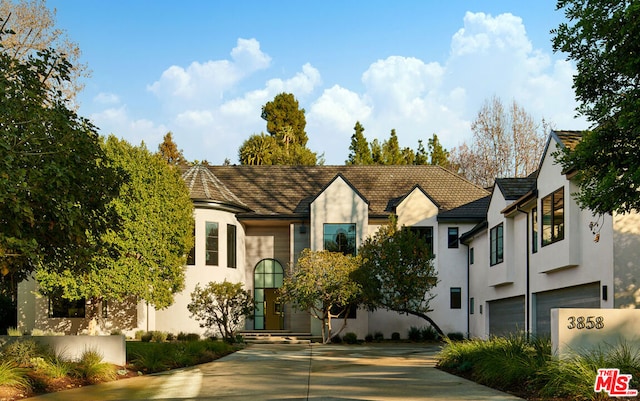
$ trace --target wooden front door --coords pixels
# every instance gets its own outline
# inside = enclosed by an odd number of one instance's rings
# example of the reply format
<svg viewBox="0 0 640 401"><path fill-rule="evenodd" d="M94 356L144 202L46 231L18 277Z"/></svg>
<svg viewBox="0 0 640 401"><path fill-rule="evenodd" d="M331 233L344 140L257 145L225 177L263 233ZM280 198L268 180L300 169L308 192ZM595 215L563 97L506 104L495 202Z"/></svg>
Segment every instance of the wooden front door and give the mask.
<svg viewBox="0 0 640 401"><path fill-rule="evenodd" d="M277 289L273 288L266 288L264 291L264 308L265 330L283 330L283 305L279 302L277 294Z"/></svg>

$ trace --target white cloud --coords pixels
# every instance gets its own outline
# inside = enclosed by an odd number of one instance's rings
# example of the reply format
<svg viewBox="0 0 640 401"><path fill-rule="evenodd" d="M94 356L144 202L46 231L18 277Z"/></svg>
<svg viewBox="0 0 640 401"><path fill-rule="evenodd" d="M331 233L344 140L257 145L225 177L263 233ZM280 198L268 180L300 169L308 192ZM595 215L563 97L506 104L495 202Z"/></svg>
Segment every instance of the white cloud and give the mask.
<svg viewBox="0 0 640 401"><path fill-rule="evenodd" d="M100 104L106 105L119 103L120 101L119 97L116 94L104 92L101 92L93 98L93 101Z"/></svg>
<svg viewBox="0 0 640 401"><path fill-rule="evenodd" d="M155 150L157 146L162 140L163 136L170 130L162 124L157 124L149 119L135 119L130 116L125 105L115 108L110 108L90 115L90 119L96 126L101 127L101 134L106 136L112 134L116 135L117 137L124 138L129 142L135 145L139 145L143 141L150 150Z"/></svg>

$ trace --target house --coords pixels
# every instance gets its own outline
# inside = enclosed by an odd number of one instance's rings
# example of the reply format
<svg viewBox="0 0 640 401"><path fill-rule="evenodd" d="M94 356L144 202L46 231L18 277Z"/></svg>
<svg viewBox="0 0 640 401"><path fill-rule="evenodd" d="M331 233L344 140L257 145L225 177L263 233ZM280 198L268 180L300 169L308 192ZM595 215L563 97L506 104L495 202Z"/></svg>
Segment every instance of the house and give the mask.
<svg viewBox="0 0 640 401"><path fill-rule="evenodd" d="M559 307L584 308L635 308L640 302L637 280L640 275L640 219L638 214L618 215L593 215L590 210L581 209L572 195L578 191L574 172L566 172L554 161L553 153L563 148L572 148L581 139L581 133L576 131L551 131L538 170L531 177L498 179L492 191L485 221L462 235L461 241L469 250L469 335L475 337L484 337L522 330L541 336L550 335L550 309Z"/></svg>
<svg viewBox="0 0 640 401"><path fill-rule="evenodd" d="M640 302L637 284L640 250L640 219L637 214L595 216L579 207L571 195L578 190L572 172L564 172L551 155L559 147L572 147L580 138L580 132L557 131L550 134L537 172L526 178L499 178L490 192L438 166L192 166L182 173L195 205L195 244L185 268L185 289L175 296L174 304L162 311L140 302L100 305L103 329L145 330L206 333L186 310L195 286L223 280L243 283L256 299L255 314L246 320L244 330L301 332L320 335L320 324L307 313L279 303L276 291L304 248L355 253L364 240L395 214L399 224L419 231L434 251L438 280L430 316L446 333L457 332L478 338L524 330L541 335L548 334L551 307L633 308ZM40 329L77 333L87 329L87 324L78 311L84 311L87 305L68 305L56 308L56 302L34 296L36 283L28 281L19 285L19 326L25 330ZM371 312L361 309L350 312L346 329L361 337L381 331L387 339L395 331L406 337L409 327L425 327L424 319L382 310Z"/></svg>

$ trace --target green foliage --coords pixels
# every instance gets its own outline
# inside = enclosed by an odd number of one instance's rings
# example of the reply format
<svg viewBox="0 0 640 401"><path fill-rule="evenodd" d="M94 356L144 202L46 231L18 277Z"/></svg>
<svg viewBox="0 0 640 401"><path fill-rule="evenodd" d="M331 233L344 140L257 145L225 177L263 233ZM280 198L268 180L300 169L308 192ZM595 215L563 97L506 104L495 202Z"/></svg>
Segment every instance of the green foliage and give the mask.
<svg viewBox="0 0 640 401"><path fill-rule="evenodd" d="M616 212L624 213L640 209L640 198L637 189L640 184L640 159L636 157L640 144L640 121L638 115L640 108L640 89L637 84L640 77L640 51L638 38L640 34L640 3L621 0L598 2L583 0L558 0L557 8L564 11L567 21L553 31L553 49L568 54L567 59L575 61L577 70L573 85L579 105L577 111L592 123L593 131L587 133L573 151L566 149L558 158L564 169L577 171L580 190L577 197L581 205L601 214Z"/></svg>
<svg viewBox="0 0 640 401"><path fill-rule="evenodd" d="M429 324L429 326L422 328L420 333L422 340L427 341L436 341L440 339L440 337L436 330L431 326Z"/></svg>
<svg viewBox="0 0 640 401"><path fill-rule="evenodd" d="M114 227L101 236L100 240L105 246L84 266L80 275L69 268L58 271L38 269L36 277L44 294L62 291L62 297L69 299L85 298L94 300L105 299L120 301L134 297L145 300L159 309L172 305L174 294L184 288L184 268L187 254L193 244L193 205L185 184L177 170L142 146L134 146L111 135L102 145L111 166L126 172L130 180L122 185L118 197L109 204L120 218L121 224L118 228Z"/></svg>
<svg viewBox="0 0 640 401"><path fill-rule="evenodd" d="M235 351L239 348L225 342L205 340L203 341L195 341L164 343L153 343L127 342L127 361L137 369L149 373L160 372L169 369L191 366L196 364L209 362Z"/></svg>
<svg viewBox="0 0 640 401"><path fill-rule="evenodd" d="M433 264L433 256L428 244L413 231L405 228L397 229L396 221L393 216L391 220L387 225L381 226L374 236L365 240L359 251L362 263L352 276L354 280L361 286L364 304L371 310L381 308L407 314L418 316L428 321L438 332L442 334L439 328L427 314L430 310L429 303L434 296L430 293L437 283L437 273Z"/></svg>
<svg viewBox="0 0 640 401"><path fill-rule="evenodd" d="M381 332L377 331L375 332L374 333L374 340L379 342L384 340L384 334Z"/></svg>
<svg viewBox="0 0 640 401"><path fill-rule="evenodd" d="M69 74L73 67L61 54L52 49L33 52L32 57L18 58L0 45L0 157L0 267L2 288L8 287L9 295L15 295L15 286L37 268L54 271L67 268L79 272L100 244L93 240L114 225L114 216L110 211L109 202L117 193L122 177L116 169L109 165L101 147L97 130L90 122L75 113L60 92L45 82L69 82ZM9 34L4 30L0 34L3 44Z"/></svg>
<svg viewBox="0 0 640 401"><path fill-rule="evenodd" d="M191 295L191 302L187 305L190 315L200 322L200 327L211 329L216 327L226 341L232 343L236 341L235 332L238 326L246 316L252 315L254 311L254 307L253 300L249 292L244 289L242 283L231 283L226 281L221 283L215 282L211 282L205 287L201 289L198 283Z"/></svg>
<svg viewBox="0 0 640 401"><path fill-rule="evenodd" d="M441 144L439 140L437 135L434 133L428 141L428 146L430 157L429 165L436 165L441 166L445 168L451 168L450 154Z"/></svg>
<svg viewBox="0 0 640 401"><path fill-rule="evenodd" d="M342 337L338 334L332 336L330 342L334 344L341 344L343 342Z"/></svg>
<svg viewBox="0 0 640 401"><path fill-rule="evenodd" d="M8 336L17 337L22 336L23 334L21 330L15 327L10 327L8 328L7 329L7 334Z"/></svg>
<svg viewBox="0 0 640 401"><path fill-rule="evenodd" d="M152 331L152 341L162 343L162 342L166 342L168 337L168 333L160 331Z"/></svg>
<svg viewBox="0 0 640 401"><path fill-rule="evenodd" d="M28 370L24 368L19 367L14 361L8 360L4 360L0 362L0 386L6 386L26 390L30 390L30 384L27 375Z"/></svg>
<svg viewBox="0 0 640 401"><path fill-rule="evenodd" d="M350 152L345 163L347 165L370 165L374 163L369 145L364 135L364 127L357 121L354 128L354 133L351 138L351 143L349 148Z"/></svg>
<svg viewBox="0 0 640 401"><path fill-rule="evenodd" d="M331 308L336 307L345 310L353 303L357 301L360 293L360 286L351 279L351 274L358 268L359 258L337 252L321 251L312 251L306 248L301 254L296 265L291 274L287 275L280 290L280 295L283 302L290 302L296 308L310 312L312 316L322 322L322 330L323 342L327 342L333 337L332 318L339 316L331 314ZM344 328L344 325L338 332Z"/></svg>
<svg viewBox="0 0 640 401"><path fill-rule="evenodd" d="M348 344L356 344L359 342L358 341L356 333L352 332L347 332L343 337L343 341Z"/></svg>
<svg viewBox="0 0 640 401"><path fill-rule="evenodd" d="M400 334L399 332L393 332L391 336L391 340L395 341L399 341L401 339Z"/></svg>
<svg viewBox="0 0 640 401"><path fill-rule="evenodd" d="M274 136L279 143L288 144L296 143L304 147L308 140L305 130L306 123L305 110L299 108L299 104L292 93L280 93L274 97L273 101L268 102L262 107L261 118L267 122L267 130L271 136Z"/></svg>
<svg viewBox="0 0 640 401"><path fill-rule="evenodd" d="M421 335L421 331L419 327L411 326L407 333L408 335L408 339L411 341L417 342L421 340L422 339Z"/></svg>
<svg viewBox="0 0 640 401"><path fill-rule="evenodd" d="M151 332L145 332L140 336L140 340L143 342L150 342L153 338L153 333Z"/></svg>
<svg viewBox="0 0 640 401"><path fill-rule="evenodd" d="M61 354L56 354L52 352L40 359L40 363L34 366L36 371L52 378L60 378L65 377L73 373L75 368L74 363L68 360Z"/></svg>
<svg viewBox="0 0 640 401"><path fill-rule="evenodd" d="M95 349L89 349L84 351L74 369L74 373L77 377L82 378L92 383L96 383L115 380L117 376L116 369L114 365L104 362L103 361L103 355Z"/></svg>
<svg viewBox="0 0 640 401"><path fill-rule="evenodd" d="M595 351L585 352L576 352L572 357L564 359L552 358L541 370L539 374L539 383L541 387L541 394L548 397L568 397L587 400L599 399L604 395L600 393L594 393L594 385L598 369L609 368L618 368L621 372L633 375L630 384L630 388L637 389L640 385L640 347L636 344L622 342L614 345L606 345Z"/></svg>
<svg viewBox="0 0 640 401"><path fill-rule="evenodd" d="M460 332L451 332L447 333L446 337L452 341L460 341L464 340L464 334Z"/></svg>
<svg viewBox="0 0 640 401"><path fill-rule="evenodd" d="M159 157L167 162L168 164L176 166L184 166L188 164L187 160L185 158L181 149L179 149L177 145L174 141L172 132L168 132L163 138L163 142L159 144L157 153Z"/></svg>
<svg viewBox="0 0 640 401"><path fill-rule="evenodd" d="M31 360L39 356L43 353L43 348L41 347L32 339L21 338L16 341L10 342L2 347L2 359L10 360L21 366L31 366Z"/></svg>
<svg viewBox="0 0 640 401"><path fill-rule="evenodd" d="M374 336L370 333L368 333L365 337L365 342L369 343L374 341Z"/></svg>

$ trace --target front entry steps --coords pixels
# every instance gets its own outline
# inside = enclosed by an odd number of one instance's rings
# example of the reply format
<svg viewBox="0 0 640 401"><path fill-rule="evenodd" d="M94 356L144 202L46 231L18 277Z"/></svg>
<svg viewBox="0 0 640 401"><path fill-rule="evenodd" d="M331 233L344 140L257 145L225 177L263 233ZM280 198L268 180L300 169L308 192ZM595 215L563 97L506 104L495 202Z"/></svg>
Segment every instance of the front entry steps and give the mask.
<svg viewBox="0 0 640 401"><path fill-rule="evenodd" d="M236 334L242 335L245 342L250 343L256 343L263 344L267 343L276 344L308 344L317 339L309 333L297 333L285 330L272 330L268 331L262 330L246 330L244 331L240 331Z"/></svg>

